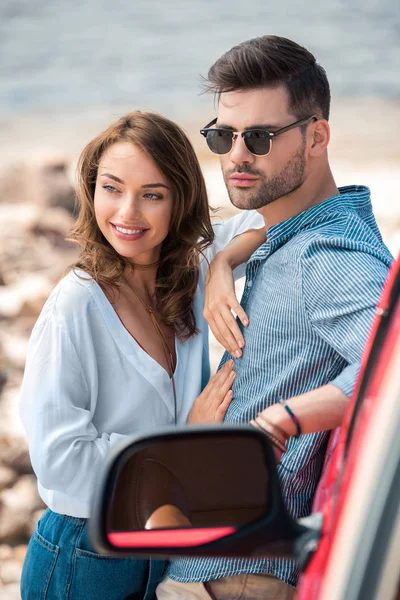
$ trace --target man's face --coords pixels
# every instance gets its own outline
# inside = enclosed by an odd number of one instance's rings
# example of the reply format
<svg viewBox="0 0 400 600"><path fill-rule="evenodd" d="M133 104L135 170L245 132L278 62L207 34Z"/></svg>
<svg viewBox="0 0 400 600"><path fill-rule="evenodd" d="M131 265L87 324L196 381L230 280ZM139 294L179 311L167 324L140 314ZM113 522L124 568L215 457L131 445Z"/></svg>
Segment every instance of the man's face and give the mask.
<svg viewBox="0 0 400 600"><path fill-rule="evenodd" d="M246 147L242 137L238 136L233 143L232 150L227 154L220 156L223 175L232 204L241 209L256 209L267 205L282 197L286 196L298 189L304 183L306 172L306 141L300 128L294 128L273 139L271 152L266 156L255 156ZM294 115L289 111L287 93L283 86L272 88L267 88L223 93L219 102L217 128L226 127L240 132L252 128L266 127L273 131L290 124L298 119L307 115ZM244 173L248 175L248 179L243 178Z"/></svg>

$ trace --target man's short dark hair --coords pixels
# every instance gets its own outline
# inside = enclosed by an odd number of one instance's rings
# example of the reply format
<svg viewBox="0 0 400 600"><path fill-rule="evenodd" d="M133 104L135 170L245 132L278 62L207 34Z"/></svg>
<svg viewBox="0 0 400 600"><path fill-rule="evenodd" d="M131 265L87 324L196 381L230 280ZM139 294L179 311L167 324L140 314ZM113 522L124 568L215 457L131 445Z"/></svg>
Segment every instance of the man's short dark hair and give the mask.
<svg viewBox="0 0 400 600"><path fill-rule="evenodd" d="M206 82L206 89L219 95L224 92L253 89L263 87L275 87L282 85L286 88L289 98L289 108L298 119L314 114L322 118L329 119L330 103L330 89L325 70L317 63L313 54L305 48L286 38L271 35L267 35L246 41L234 47L217 60L209 70Z"/></svg>

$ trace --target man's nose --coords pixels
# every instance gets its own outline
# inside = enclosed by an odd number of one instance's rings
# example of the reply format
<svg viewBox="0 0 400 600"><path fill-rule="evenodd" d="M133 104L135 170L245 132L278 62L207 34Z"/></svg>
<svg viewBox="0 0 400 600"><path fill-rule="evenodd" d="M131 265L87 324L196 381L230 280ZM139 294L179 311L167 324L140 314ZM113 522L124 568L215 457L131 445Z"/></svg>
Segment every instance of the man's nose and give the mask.
<svg viewBox="0 0 400 600"><path fill-rule="evenodd" d="M253 163L256 157L248 150L246 146L243 138L239 134L233 141L233 145L231 150L229 156L230 161L236 165L246 163Z"/></svg>

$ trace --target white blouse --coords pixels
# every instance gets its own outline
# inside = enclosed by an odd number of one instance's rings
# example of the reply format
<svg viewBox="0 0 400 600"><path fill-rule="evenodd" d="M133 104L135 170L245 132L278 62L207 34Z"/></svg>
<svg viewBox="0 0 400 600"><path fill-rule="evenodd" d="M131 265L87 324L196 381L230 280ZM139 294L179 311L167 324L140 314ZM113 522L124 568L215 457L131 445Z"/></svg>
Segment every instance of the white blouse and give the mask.
<svg viewBox="0 0 400 600"><path fill-rule="evenodd" d="M30 338L21 392L20 415L27 434L32 465L37 476L40 496L53 511L77 517L89 517L91 495L104 464L106 455L111 447L137 432L143 432L174 423L174 400L171 381L165 369L141 348L125 328L99 285L83 271L71 271L55 288L43 308ZM208 326L202 315L204 299L204 285L208 264L202 260L199 283L194 302L194 312L199 333L183 343L176 340L176 362L177 424L184 424L193 403L209 379ZM263 217L254 211L245 211L226 222L214 225L215 241L205 253L209 261L237 235L250 229L264 227ZM234 272L236 278L244 275L244 265Z"/></svg>

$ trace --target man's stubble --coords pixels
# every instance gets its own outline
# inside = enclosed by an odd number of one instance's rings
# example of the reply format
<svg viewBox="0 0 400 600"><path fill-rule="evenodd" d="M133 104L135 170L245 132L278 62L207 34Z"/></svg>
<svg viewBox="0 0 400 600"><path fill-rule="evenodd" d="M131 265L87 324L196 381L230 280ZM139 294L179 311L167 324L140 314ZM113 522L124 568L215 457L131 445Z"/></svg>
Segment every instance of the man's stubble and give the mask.
<svg viewBox="0 0 400 600"><path fill-rule="evenodd" d="M259 209L279 199L292 193L302 186L305 180L306 164L305 152L306 144L306 139L303 137L303 141L299 149L291 156L286 164L277 175L268 178L263 171L258 170L245 163L236 168L235 170L223 173L225 183L231 203L236 207L240 209ZM255 175L260 177L261 183L259 189L253 193L243 188L230 188L228 180L234 173L245 173Z"/></svg>

